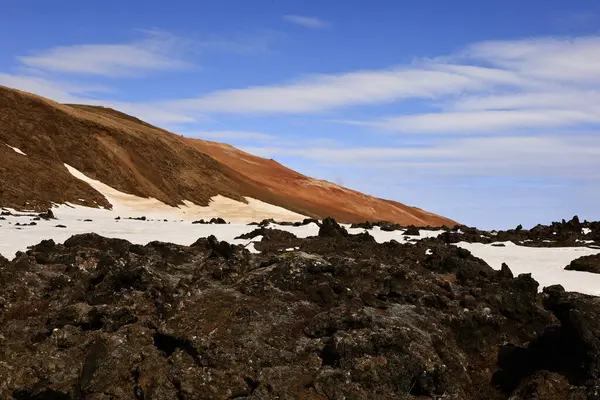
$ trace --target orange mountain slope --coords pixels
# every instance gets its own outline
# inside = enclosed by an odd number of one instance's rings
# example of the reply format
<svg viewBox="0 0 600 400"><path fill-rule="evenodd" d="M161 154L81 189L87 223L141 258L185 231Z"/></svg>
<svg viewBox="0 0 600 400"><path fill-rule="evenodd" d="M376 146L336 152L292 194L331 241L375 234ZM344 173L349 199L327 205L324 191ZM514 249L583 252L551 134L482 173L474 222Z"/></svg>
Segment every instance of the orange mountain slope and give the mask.
<svg viewBox="0 0 600 400"><path fill-rule="evenodd" d="M111 206L106 198L86 183L71 175L64 164L68 164L86 175L120 191L142 197L152 197L172 206L179 206L186 200L205 207L214 196L220 195L241 202L246 202L246 196L308 216L319 218L331 216L343 222L356 222L382 220L408 225L430 226L455 225L454 221L416 208L366 195L328 182L310 178L289 169L276 162L251 155L228 145L195 139L184 138L112 109L93 106L60 104L38 96L0 86L0 206L8 207L44 209L55 203L70 203L91 206Z"/></svg>

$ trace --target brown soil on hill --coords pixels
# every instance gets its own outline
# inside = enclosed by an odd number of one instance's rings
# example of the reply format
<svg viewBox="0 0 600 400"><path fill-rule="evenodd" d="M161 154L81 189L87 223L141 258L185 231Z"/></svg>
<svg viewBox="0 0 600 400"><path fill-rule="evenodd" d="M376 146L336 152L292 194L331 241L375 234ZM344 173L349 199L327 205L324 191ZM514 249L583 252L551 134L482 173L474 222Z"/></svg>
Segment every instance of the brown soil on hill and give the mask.
<svg viewBox="0 0 600 400"><path fill-rule="evenodd" d="M233 169L245 177L245 182L255 182L261 191L260 195L269 202L275 204L284 204L304 214L322 218L335 215L335 218L349 222L384 220L406 225L413 224L423 226L456 225L456 222L425 211L415 207L410 207L397 202L377 198L322 180L318 180L305 176L282 165L273 160L266 159L249 154L226 144L195 139L185 139L188 143ZM259 194L251 192L254 198Z"/></svg>
<svg viewBox="0 0 600 400"><path fill-rule="evenodd" d="M455 225L454 221L400 203L379 199L326 182L309 178L272 161L250 155L227 145L182 137L153 126L133 117L108 108L83 105L63 105L38 96L0 86L0 207L44 209L54 203L66 203L109 206L105 198L88 185L72 176L65 167L65 162L87 175L121 191L144 197L153 197L173 206L181 204L185 199L204 206L217 194L241 201L247 196L316 218L332 216L343 222L359 222L367 220L384 220L401 224L430 225ZM17 153L4 144L19 148L26 156Z"/></svg>

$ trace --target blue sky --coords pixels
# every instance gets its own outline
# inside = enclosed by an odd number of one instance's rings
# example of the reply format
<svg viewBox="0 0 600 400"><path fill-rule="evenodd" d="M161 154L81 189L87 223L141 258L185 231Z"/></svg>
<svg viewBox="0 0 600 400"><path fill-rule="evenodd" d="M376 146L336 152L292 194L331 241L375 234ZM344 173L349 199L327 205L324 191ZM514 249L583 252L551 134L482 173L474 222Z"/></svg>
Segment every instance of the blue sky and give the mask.
<svg viewBox="0 0 600 400"><path fill-rule="evenodd" d="M62 1L0 0L0 83L65 102L97 104L117 108L180 134L230 143L258 155L273 158L298 171L372 194L414 205L483 228L502 228L543 223L578 214L581 218L600 219L600 3L593 1L382 1L273 1L260 0L180 1Z"/></svg>

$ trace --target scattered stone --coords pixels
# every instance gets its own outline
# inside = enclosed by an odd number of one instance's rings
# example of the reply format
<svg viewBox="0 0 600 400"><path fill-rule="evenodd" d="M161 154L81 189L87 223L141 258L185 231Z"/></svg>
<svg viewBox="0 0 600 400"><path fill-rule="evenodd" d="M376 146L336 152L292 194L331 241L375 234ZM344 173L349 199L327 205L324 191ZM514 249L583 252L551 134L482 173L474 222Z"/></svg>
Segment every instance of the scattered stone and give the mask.
<svg viewBox="0 0 600 400"><path fill-rule="evenodd" d="M128 217L127 219L131 220L146 221L147 221L147 220L146 216L143 216L139 217Z"/></svg>

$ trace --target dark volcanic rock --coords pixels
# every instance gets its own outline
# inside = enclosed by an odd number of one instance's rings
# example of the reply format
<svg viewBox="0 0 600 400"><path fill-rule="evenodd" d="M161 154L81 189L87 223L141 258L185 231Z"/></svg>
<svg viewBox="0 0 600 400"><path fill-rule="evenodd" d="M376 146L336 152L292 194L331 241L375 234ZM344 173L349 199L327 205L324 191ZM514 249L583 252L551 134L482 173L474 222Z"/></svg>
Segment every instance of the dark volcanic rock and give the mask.
<svg viewBox="0 0 600 400"><path fill-rule="evenodd" d="M323 219L323 221L318 234L319 237L344 237L349 235L346 229L338 224L334 219L330 218Z"/></svg>
<svg viewBox="0 0 600 400"><path fill-rule="evenodd" d="M55 219L56 219L52 210L50 209L49 209L44 213L42 213L38 214L38 217L46 220Z"/></svg>
<svg viewBox="0 0 600 400"><path fill-rule="evenodd" d="M29 399L419 399L592 399L600 381L600 300L551 287L539 295L537 282L528 275L514 276L506 264L497 272L466 250L430 238L416 244L376 243L368 233L349 235L334 220L323 221L323 236L299 239L279 230L260 228L245 237L263 236L260 255L211 237L199 239L190 247L158 242L142 246L93 234L77 235L60 244L45 240L12 260L0 259L0 398ZM292 252L281 251L285 247L300 248Z"/></svg>
<svg viewBox="0 0 600 400"><path fill-rule="evenodd" d="M444 232L440 237L445 243L457 243L463 241L473 243L477 242L481 243L504 242L510 241L521 246L536 247L574 247L586 245L583 241L600 240L600 222L580 222L579 218L576 216L569 221L555 222L549 225L538 225L529 230L523 228L500 231L492 233L464 226L456 226L450 231ZM583 228L589 229L589 233L584 233ZM492 244L495 246L502 246L502 244Z"/></svg>
<svg viewBox="0 0 600 400"><path fill-rule="evenodd" d="M412 236L420 236L420 234L419 229L413 226L409 227L408 227L403 234L403 235Z"/></svg>
<svg viewBox="0 0 600 400"><path fill-rule="evenodd" d="M572 261L564 270L579 271L595 273L600 273L600 254L595 255L582 256Z"/></svg>

